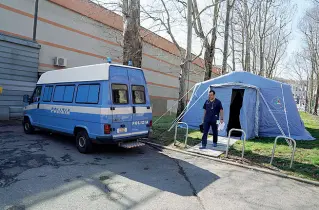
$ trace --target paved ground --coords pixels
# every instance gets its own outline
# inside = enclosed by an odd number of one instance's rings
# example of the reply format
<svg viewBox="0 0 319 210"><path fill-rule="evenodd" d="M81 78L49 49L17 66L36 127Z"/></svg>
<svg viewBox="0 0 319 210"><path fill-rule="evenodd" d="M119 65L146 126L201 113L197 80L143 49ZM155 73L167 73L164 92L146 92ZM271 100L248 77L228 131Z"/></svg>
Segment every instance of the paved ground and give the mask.
<svg viewBox="0 0 319 210"><path fill-rule="evenodd" d="M184 210L211 209L319 209L319 188L298 182L203 159L166 151L159 152L147 146L135 149L127 150L106 146L99 146L94 154L84 155L77 152L73 140L58 136L51 136L46 134L24 135L20 125L7 125L3 123L0 126L0 209L112 209L180 209Z"/></svg>

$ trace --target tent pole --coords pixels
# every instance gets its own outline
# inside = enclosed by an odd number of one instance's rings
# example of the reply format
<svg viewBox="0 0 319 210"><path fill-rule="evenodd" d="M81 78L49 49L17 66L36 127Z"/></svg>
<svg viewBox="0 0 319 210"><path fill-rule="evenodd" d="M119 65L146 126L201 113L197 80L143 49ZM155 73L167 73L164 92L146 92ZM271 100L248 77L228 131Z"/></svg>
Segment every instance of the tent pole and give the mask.
<svg viewBox="0 0 319 210"><path fill-rule="evenodd" d="M175 107L178 103L178 102L184 98L187 94L189 92L197 85L195 85L181 98L168 110L154 122L153 125L157 123L160 119L173 109L173 107Z"/></svg>
<svg viewBox="0 0 319 210"><path fill-rule="evenodd" d="M204 94L207 93L207 92L210 88L210 85L206 90L206 91L204 91L201 95L194 103L191 107L188 108L190 109L187 109L187 111L183 113L183 112L177 117L175 121L172 125L168 130L169 131L174 127L179 120L183 118L188 111L189 110L199 101L199 99L201 99ZM187 105L186 109L187 107L188 107Z"/></svg>
<svg viewBox="0 0 319 210"><path fill-rule="evenodd" d="M286 120L287 126L289 137L291 137L289 125L288 120L286 108L285 99L283 91L283 84L281 83L282 97L283 97L284 109Z"/></svg>
<svg viewBox="0 0 319 210"><path fill-rule="evenodd" d="M259 134L259 110L260 100L259 96L260 94L260 90L256 88L256 109L255 113L256 111L255 116L255 134L258 138Z"/></svg>

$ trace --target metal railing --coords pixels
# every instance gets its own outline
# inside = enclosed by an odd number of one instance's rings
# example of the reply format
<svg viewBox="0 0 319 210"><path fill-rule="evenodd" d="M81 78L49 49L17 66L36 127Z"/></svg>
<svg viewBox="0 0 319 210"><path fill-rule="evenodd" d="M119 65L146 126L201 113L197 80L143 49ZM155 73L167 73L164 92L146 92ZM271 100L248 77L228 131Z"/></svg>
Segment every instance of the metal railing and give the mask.
<svg viewBox="0 0 319 210"><path fill-rule="evenodd" d="M277 141L277 140L281 138L286 140L286 141L291 148L292 149L292 153L290 165L290 168L292 168L294 157L295 152L296 148L296 141L292 138L284 136L277 136L275 139L273 148L272 153L271 162L270 160L270 165L272 165L274 157Z"/></svg>
<svg viewBox="0 0 319 210"><path fill-rule="evenodd" d="M184 145L185 143L185 148L187 147L188 133L189 127L188 129L188 124L184 122L178 122L175 127L174 143L174 147L176 144L175 145L177 138L177 131L178 125L186 125L186 131L185 140Z"/></svg>
<svg viewBox="0 0 319 210"><path fill-rule="evenodd" d="M230 130L228 134L228 139L226 151L226 155L224 156L228 157L229 147L231 134L233 131L237 131L243 133L244 135L242 150L242 160L244 156L245 144L246 138L246 134L244 130L240 129L236 129L234 128Z"/></svg>

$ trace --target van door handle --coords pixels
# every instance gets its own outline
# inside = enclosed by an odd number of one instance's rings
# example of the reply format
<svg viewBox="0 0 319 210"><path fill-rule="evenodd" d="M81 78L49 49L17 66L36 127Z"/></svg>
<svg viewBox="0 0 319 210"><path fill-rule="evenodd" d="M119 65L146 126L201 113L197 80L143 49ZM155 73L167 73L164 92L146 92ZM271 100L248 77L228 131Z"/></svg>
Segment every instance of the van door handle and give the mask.
<svg viewBox="0 0 319 210"><path fill-rule="evenodd" d="M37 104L37 109L39 109L40 103Z"/></svg>
<svg viewBox="0 0 319 210"><path fill-rule="evenodd" d="M137 107L133 106L133 113L136 113L136 108Z"/></svg>
<svg viewBox="0 0 319 210"><path fill-rule="evenodd" d="M147 109L150 109L150 106L148 106Z"/></svg>
<svg viewBox="0 0 319 210"><path fill-rule="evenodd" d="M110 110L115 110L115 107L110 107Z"/></svg>
<svg viewBox="0 0 319 210"><path fill-rule="evenodd" d="M125 125L123 124L119 126L122 128L125 128Z"/></svg>

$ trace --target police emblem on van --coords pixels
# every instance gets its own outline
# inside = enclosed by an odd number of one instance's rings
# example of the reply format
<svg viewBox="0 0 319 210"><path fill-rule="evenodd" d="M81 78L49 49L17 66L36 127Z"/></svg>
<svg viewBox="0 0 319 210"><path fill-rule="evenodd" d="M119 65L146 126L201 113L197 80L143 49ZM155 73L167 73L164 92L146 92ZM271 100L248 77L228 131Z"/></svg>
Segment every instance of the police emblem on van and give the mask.
<svg viewBox="0 0 319 210"><path fill-rule="evenodd" d="M148 121L134 121L133 120L132 125L146 125L150 122Z"/></svg>

